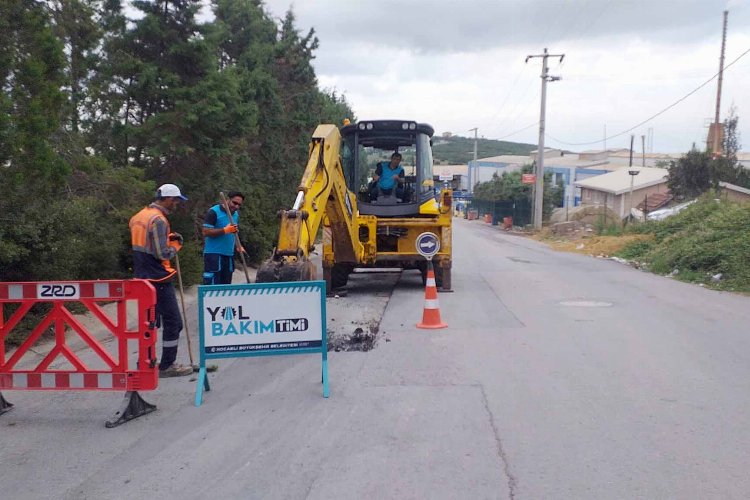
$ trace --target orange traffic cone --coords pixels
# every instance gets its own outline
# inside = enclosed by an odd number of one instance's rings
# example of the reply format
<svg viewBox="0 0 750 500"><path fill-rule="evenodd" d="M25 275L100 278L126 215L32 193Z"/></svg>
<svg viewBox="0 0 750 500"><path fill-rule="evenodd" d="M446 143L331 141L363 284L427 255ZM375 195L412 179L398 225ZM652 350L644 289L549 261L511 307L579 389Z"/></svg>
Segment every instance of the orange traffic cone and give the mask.
<svg viewBox="0 0 750 500"><path fill-rule="evenodd" d="M439 329L449 326L441 321L434 271L432 261L428 260L427 276L425 294L425 302L422 321L416 325L418 328L431 329Z"/></svg>

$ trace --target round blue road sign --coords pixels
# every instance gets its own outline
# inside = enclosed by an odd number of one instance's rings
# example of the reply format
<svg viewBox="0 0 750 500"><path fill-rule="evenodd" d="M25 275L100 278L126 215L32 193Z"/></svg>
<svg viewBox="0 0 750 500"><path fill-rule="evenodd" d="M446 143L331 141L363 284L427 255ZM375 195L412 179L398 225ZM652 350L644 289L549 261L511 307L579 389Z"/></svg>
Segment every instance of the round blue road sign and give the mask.
<svg viewBox="0 0 750 500"><path fill-rule="evenodd" d="M440 242L438 236L430 232L424 232L419 235L416 240L416 251L426 258L431 259L436 254L437 254L440 248Z"/></svg>

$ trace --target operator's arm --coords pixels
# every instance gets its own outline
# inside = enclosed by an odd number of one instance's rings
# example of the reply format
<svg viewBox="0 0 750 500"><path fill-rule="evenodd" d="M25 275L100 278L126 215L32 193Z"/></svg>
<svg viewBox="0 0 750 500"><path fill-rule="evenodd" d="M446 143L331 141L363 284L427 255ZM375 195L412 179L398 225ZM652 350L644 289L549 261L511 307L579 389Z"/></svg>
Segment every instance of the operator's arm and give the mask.
<svg viewBox="0 0 750 500"><path fill-rule="evenodd" d="M168 245L168 227L162 218L156 218L151 227L151 237L154 243L153 248L155 257L160 260L168 260L174 257L177 252L176 248Z"/></svg>
<svg viewBox="0 0 750 500"><path fill-rule="evenodd" d="M373 176L373 182L378 182L381 176L383 171L383 167L382 163L377 163L375 173Z"/></svg>

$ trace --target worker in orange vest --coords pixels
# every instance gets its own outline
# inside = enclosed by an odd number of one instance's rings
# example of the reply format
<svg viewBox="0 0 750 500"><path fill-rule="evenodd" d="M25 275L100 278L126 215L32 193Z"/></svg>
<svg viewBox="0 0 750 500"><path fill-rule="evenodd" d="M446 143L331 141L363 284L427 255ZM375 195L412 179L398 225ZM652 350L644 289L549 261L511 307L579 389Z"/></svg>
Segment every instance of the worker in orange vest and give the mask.
<svg viewBox="0 0 750 500"><path fill-rule="evenodd" d="M179 202L187 200L175 184L163 184L157 191L154 202L140 211L131 218L129 223L133 255L133 265L135 277L149 280L156 290L157 299L156 308L157 327L162 326L162 354L159 366L159 377L185 376L193 373L192 367L176 363L179 335L183 326L172 281L176 273L170 262L181 248L183 240L181 235L172 232L166 216L178 206Z"/></svg>

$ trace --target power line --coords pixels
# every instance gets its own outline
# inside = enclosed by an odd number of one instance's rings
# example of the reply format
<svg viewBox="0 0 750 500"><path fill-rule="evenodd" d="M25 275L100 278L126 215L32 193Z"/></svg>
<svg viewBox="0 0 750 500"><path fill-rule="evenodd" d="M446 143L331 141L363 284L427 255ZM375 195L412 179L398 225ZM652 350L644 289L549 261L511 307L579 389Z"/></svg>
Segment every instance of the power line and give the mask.
<svg viewBox="0 0 750 500"><path fill-rule="evenodd" d="M526 130L533 127L537 126L539 124L539 120L527 126L515 131L495 139L496 140L501 140L510 137Z"/></svg>
<svg viewBox="0 0 750 500"><path fill-rule="evenodd" d="M507 102L516 86L517 83L527 67L527 65L523 65L522 69L518 73L502 103L498 108L496 112L490 120L490 125L494 124L495 120L502 110L503 110L506 103ZM504 124L505 118L502 123Z"/></svg>
<svg viewBox="0 0 750 500"><path fill-rule="evenodd" d="M661 115L689 97L718 77L719 73L718 72L712 76L712 77L690 92L665 108L655 114L622 132L609 136L604 139L606 141L626 134L647 123ZM572 146L581 146L590 145L602 142L602 138L594 141L578 143L573 143L560 140L546 133L545 134L546 136L555 141L562 144ZM725 70L738 61L747 54L750 53L750 49L748 49L730 63L726 65Z"/></svg>

